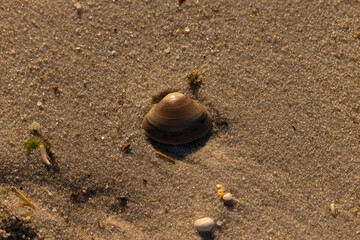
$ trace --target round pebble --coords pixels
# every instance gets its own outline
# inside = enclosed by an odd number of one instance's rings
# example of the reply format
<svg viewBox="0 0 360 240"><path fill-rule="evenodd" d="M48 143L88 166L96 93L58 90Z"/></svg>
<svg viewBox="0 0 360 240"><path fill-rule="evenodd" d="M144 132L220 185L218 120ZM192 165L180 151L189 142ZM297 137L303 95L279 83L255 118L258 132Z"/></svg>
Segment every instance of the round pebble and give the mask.
<svg viewBox="0 0 360 240"><path fill-rule="evenodd" d="M223 200L226 201L231 201L233 198L231 193L225 193L223 196Z"/></svg>
<svg viewBox="0 0 360 240"><path fill-rule="evenodd" d="M213 228L214 228L215 224L214 220L208 217L204 217L196 220L194 225L196 230L200 233L205 233L212 232Z"/></svg>

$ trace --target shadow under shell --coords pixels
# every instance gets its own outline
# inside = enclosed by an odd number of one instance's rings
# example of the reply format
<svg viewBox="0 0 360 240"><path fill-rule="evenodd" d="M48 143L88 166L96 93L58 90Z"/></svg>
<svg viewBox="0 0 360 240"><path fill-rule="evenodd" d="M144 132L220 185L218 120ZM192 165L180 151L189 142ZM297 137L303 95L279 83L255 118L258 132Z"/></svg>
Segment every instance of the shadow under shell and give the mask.
<svg viewBox="0 0 360 240"><path fill-rule="evenodd" d="M207 142L210 138L213 132L212 127L210 127L209 131L202 137L189 143L183 144L167 144L161 143L155 140L148 136L148 140L153 146L156 150L174 159L178 160L182 160L186 158L186 156L197 151L203 147L204 147Z"/></svg>

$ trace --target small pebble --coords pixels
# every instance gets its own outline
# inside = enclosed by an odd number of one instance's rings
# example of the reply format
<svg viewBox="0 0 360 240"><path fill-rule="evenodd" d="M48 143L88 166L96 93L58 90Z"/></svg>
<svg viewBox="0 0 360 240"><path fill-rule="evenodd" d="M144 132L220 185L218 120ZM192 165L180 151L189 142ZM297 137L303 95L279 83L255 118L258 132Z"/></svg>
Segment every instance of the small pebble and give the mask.
<svg viewBox="0 0 360 240"><path fill-rule="evenodd" d="M208 217L204 217L206 218L197 219L194 224L195 228L200 234L203 233L207 233L212 232L213 228L214 228L215 224L214 220Z"/></svg>
<svg viewBox="0 0 360 240"><path fill-rule="evenodd" d="M171 48L169 47L163 51L167 54L169 54L171 52Z"/></svg>
<svg viewBox="0 0 360 240"><path fill-rule="evenodd" d="M53 196L53 193L46 189L46 191L49 197Z"/></svg>
<svg viewBox="0 0 360 240"><path fill-rule="evenodd" d="M77 1L74 5L77 10L80 11L82 9L82 5L78 2Z"/></svg>
<svg viewBox="0 0 360 240"><path fill-rule="evenodd" d="M231 193L225 193L223 196L223 200L226 201L231 201L233 198Z"/></svg>
<svg viewBox="0 0 360 240"><path fill-rule="evenodd" d="M40 101L38 101L37 104L38 107L41 107L42 106L42 102Z"/></svg>

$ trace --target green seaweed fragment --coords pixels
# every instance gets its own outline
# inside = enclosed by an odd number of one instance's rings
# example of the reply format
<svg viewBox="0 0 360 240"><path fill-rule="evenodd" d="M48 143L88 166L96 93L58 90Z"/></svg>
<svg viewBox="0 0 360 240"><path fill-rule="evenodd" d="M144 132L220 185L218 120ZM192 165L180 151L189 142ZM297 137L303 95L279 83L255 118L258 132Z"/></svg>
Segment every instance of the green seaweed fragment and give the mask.
<svg viewBox="0 0 360 240"><path fill-rule="evenodd" d="M8 192L8 188L5 188L5 191L4 189L3 194L7 194Z"/></svg>
<svg viewBox="0 0 360 240"><path fill-rule="evenodd" d="M29 150L37 148L41 145L43 144L39 141L33 138L28 139L27 142L26 140L24 145L25 147L25 148Z"/></svg>

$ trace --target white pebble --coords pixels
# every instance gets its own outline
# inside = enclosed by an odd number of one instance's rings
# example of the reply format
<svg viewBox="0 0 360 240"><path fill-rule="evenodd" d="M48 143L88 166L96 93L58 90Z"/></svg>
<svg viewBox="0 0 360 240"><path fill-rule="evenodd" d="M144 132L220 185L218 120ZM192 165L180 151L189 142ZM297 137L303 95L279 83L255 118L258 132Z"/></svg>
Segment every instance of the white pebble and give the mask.
<svg viewBox="0 0 360 240"><path fill-rule="evenodd" d="M203 233L212 232L213 228L214 228L215 224L214 220L208 217L204 217L206 218L197 219L194 224L195 228L199 233Z"/></svg>
<svg viewBox="0 0 360 240"><path fill-rule="evenodd" d="M231 193L225 193L223 196L223 200L226 201L231 201L233 198Z"/></svg>

